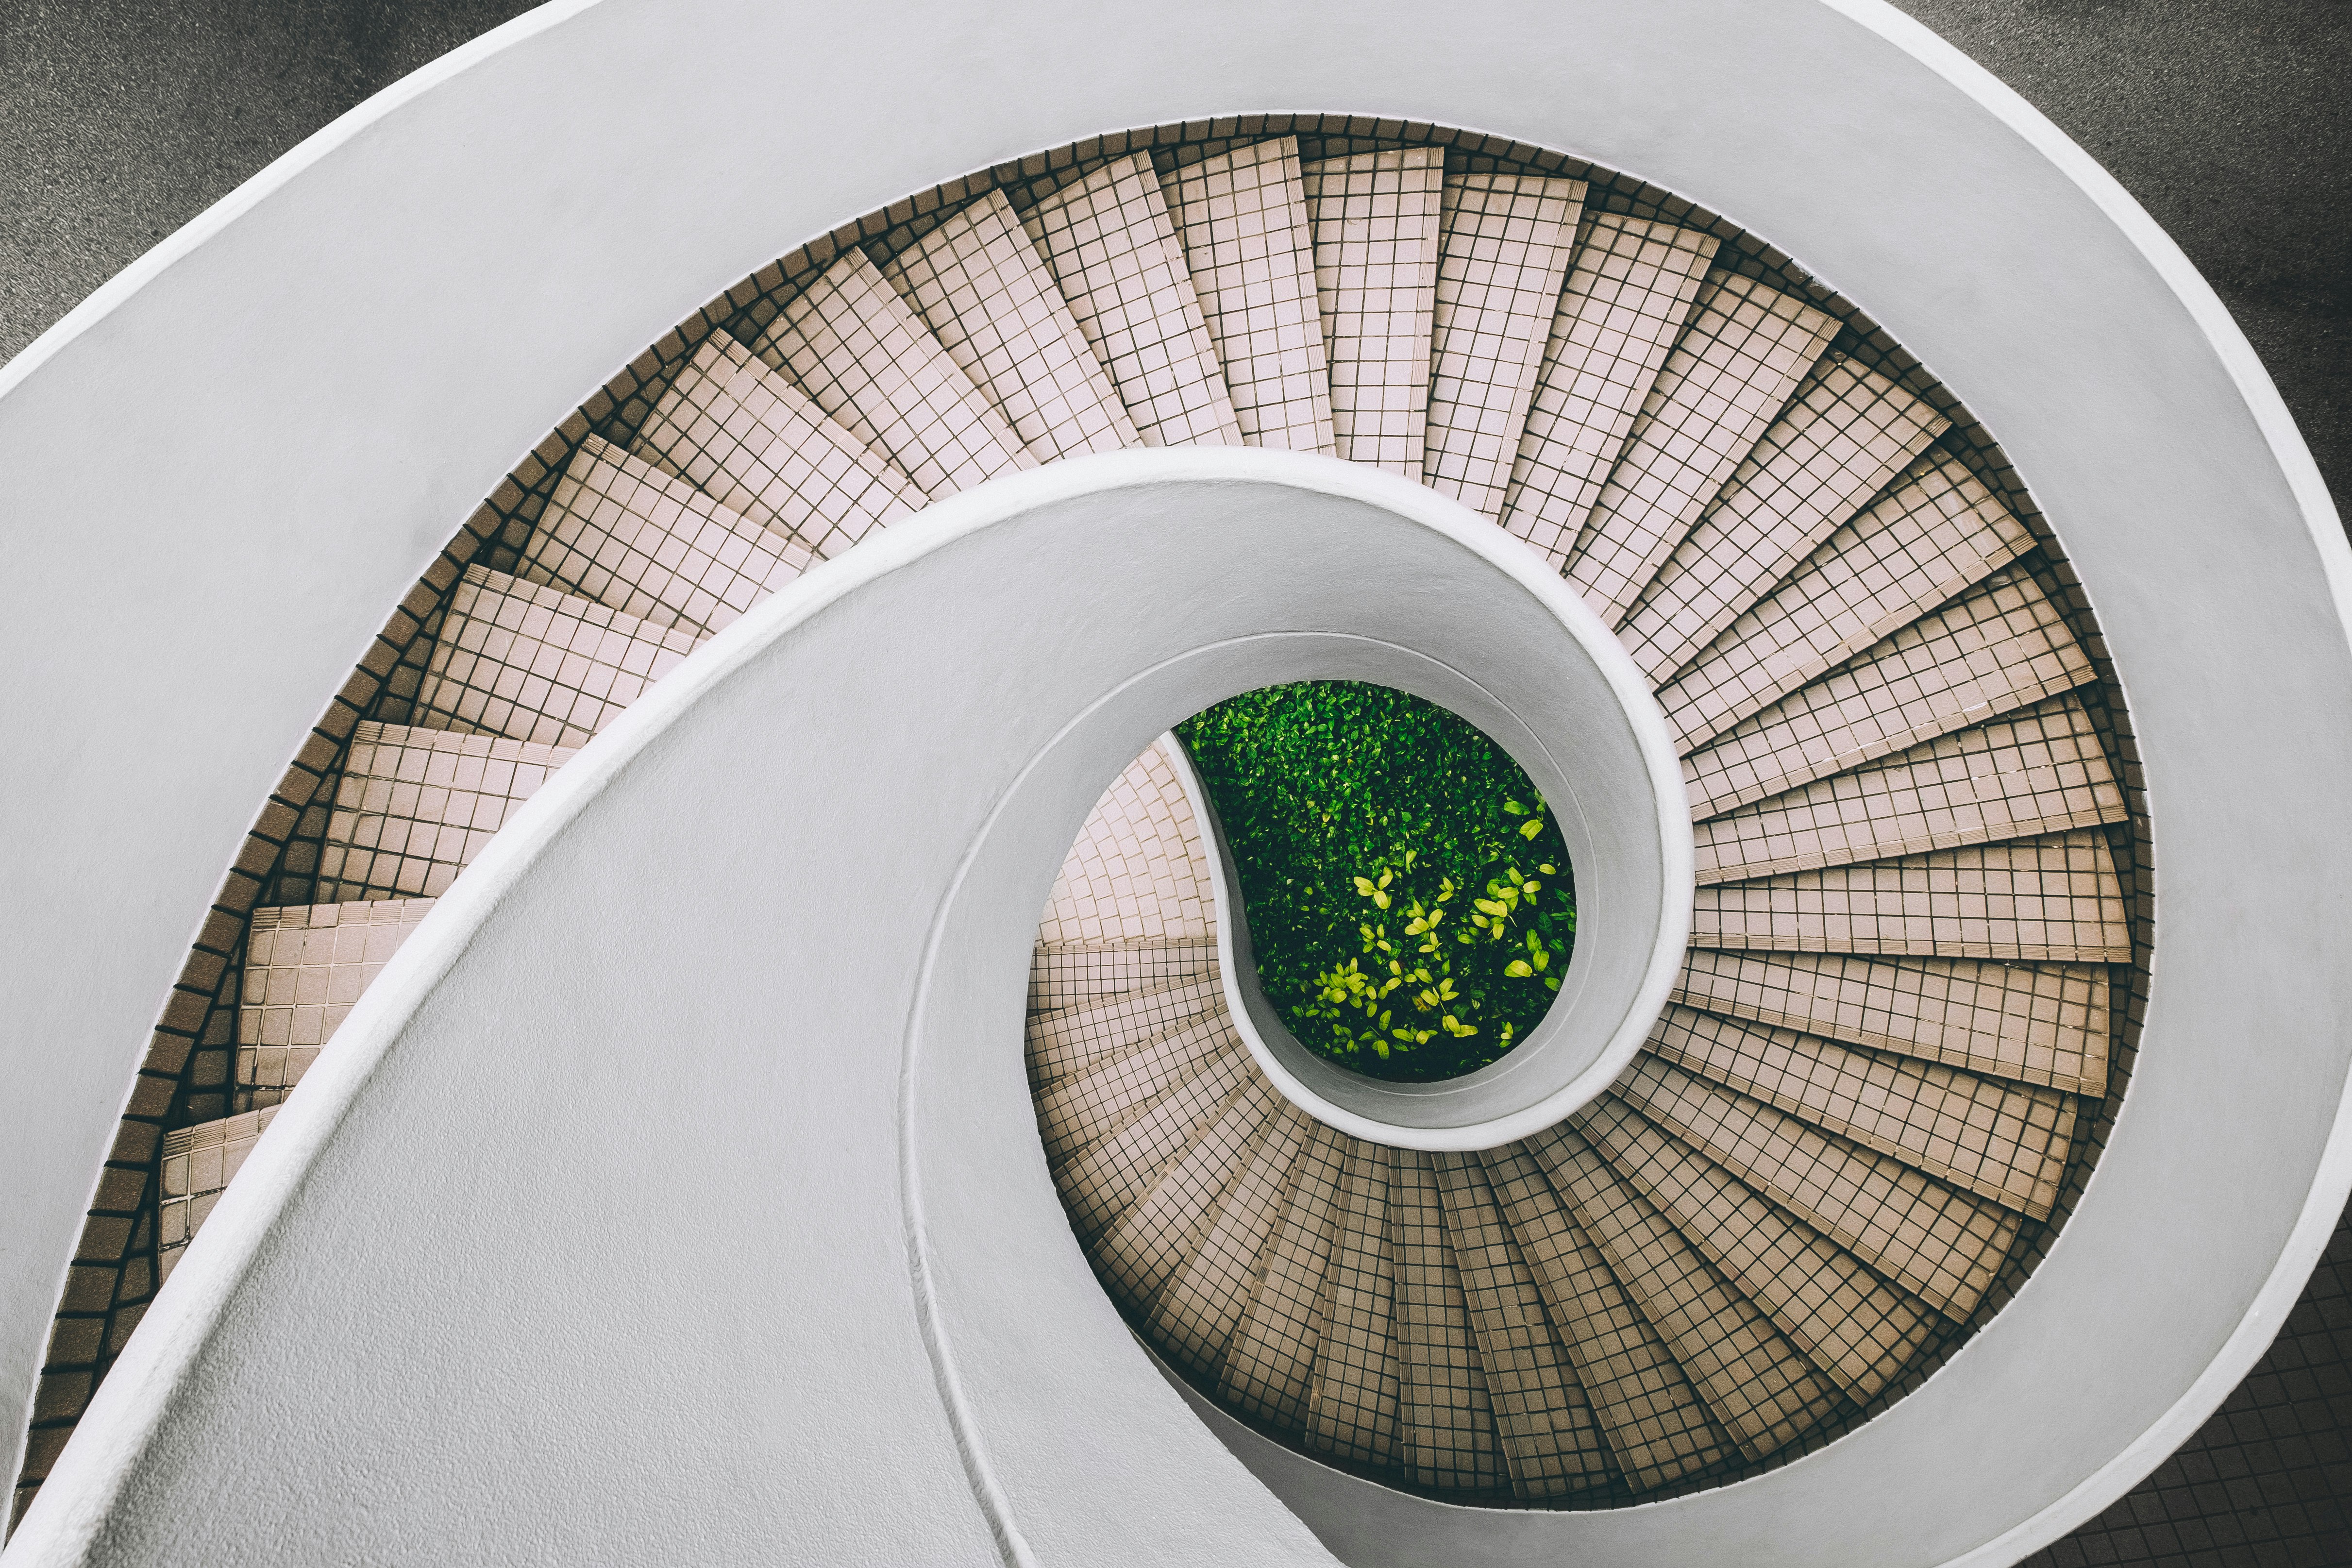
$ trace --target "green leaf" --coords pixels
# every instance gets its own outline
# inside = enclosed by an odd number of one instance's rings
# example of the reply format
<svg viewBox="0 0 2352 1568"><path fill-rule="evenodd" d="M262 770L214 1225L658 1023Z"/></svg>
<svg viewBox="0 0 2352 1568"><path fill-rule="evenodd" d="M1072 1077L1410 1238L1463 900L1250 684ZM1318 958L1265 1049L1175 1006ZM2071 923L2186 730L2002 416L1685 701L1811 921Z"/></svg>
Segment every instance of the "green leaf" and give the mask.
<svg viewBox="0 0 2352 1568"><path fill-rule="evenodd" d="M1504 968L1506 975L1516 978L1531 976L1534 972L1525 960L1514 960Z"/></svg>
<svg viewBox="0 0 2352 1568"><path fill-rule="evenodd" d="M1522 838L1532 839L1541 832L1544 825L1540 818L1529 820L1518 829Z"/></svg>

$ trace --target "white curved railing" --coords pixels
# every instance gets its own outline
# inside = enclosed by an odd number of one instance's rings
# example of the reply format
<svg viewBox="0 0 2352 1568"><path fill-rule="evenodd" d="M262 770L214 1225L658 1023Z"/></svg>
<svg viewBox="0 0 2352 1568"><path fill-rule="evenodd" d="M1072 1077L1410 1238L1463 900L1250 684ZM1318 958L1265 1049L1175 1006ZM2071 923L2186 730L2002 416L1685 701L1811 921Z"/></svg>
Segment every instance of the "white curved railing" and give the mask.
<svg viewBox="0 0 2352 1568"><path fill-rule="evenodd" d="M5 1061L20 1110L1 1149L0 1390L29 1406L30 1378L136 1050L220 868L361 640L446 534L578 393L726 281L806 236L950 174L1107 126L1214 114L1237 107L1360 105L1570 149L1688 194L1774 237L1870 311L2002 436L2084 580L2128 695L2158 828L2165 942L2133 1084L2095 1177L2063 1237L2009 1310L1909 1400L1832 1447L1774 1474L1702 1498L1607 1515L1482 1514L1496 1561L1572 1551L1661 1561L1735 1541L1743 1562L2008 1562L2068 1530L2131 1484L2191 1431L2257 1357L2291 1304L2352 1184L2343 1110L2352 984L2333 952L2352 851L2328 828L2352 768L2352 661L2344 631L2348 557L2293 426L2210 293L2137 210L2038 116L1883 6L1600 3L1530 12L1475 4L1440 28L1409 7L1329 13L1223 5L1123 16L1048 2L985 18L943 5L827 15L634 0L541 14L358 111L0 375L0 514L26 563L70 539L105 573L102 591L25 595L0 636L13 671L11 747L1 781L15 950L27 973L81 977L31 989ZM557 1521L547 1541L648 1523L671 1556L702 1552L725 1509L705 1517L648 1496L656 1440L685 1427L773 1413L724 1387L678 1417L646 1386L651 1438L617 1427L573 1444L583 1471L609 1479L591 1517ZM972 1490L919 1456L957 1452L952 1427L898 1433L895 1458L849 1479L870 1433L803 1432L809 1477L838 1478L844 1492L885 1474L953 1556ZM1454 1528L1462 1513L1311 1475L1284 1494L1350 1561L1370 1563ZM422 1405L369 1409L365 1434L303 1433L373 1469L389 1491L443 1473L446 1384ZM131 1552L172 1521L127 1507L100 1517L46 1491L14 1549ZM1262 1499L1200 1468L1179 1517L1146 1507L1119 1521L1132 1541L1256 1521ZM210 1524L256 1559L352 1516L262 1506ZM662 1321L661 1300L604 1300L604 1276L578 1276L583 1316L556 1331L594 1343ZM1198 1434L1149 1399L1106 1410L1120 1442L1185 1449ZM1110 1453L1079 1454L1054 1489L1055 1510L1102 1524ZM253 1238L254 1277L283 1282L339 1255L281 1230ZM191 1458L163 1428L135 1452L76 1439L69 1467ZM1023 1392L975 1373L971 1405L1029 1437ZM269 1365L273 1348L229 1313L201 1349ZM467 1123L457 1085L442 1158L531 1130ZM942 1257L938 1277L1021 1293L1019 1277ZM142 1356L195 1288L173 1279L142 1333ZM495 1433L499 1376L458 1404ZM153 1390L119 1369L100 1395L114 1409ZM200 701L158 671L225 671ZM864 1537L811 1526L810 1554ZM740 1167L712 1156L691 1165L713 1184ZM1920 1453L1949 1445L1966 1462L1929 1468Z"/></svg>

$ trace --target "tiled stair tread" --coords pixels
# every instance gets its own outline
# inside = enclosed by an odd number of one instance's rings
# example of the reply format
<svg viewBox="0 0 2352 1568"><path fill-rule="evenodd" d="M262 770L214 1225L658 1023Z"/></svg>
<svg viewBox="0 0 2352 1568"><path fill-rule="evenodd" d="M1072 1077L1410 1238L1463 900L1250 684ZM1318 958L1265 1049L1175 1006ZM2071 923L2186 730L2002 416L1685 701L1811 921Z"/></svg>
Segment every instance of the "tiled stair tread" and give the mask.
<svg viewBox="0 0 2352 1568"><path fill-rule="evenodd" d="M1221 983L1207 977L1195 977L1139 991L1122 992L1112 1001L1033 1017L1026 1031L1026 1058L1033 1086L1043 1087L1066 1076L1087 1070L1140 1038L1160 1035L1213 1012L1222 1012L1224 1005Z"/></svg>
<svg viewBox="0 0 2352 1568"><path fill-rule="evenodd" d="M1443 153L1431 147L1350 155L1305 163L1301 169L1312 233L1319 311L1326 336L1336 455L1417 479L1423 471L1444 171Z"/></svg>
<svg viewBox="0 0 2352 1568"><path fill-rule="evenodd" d="M1696 889L1691 942L1695 946L2087 963L2129 963L2131 947L2128 916L2106 838L2097 830L2082 831Z"/></svg>
<svg viewBox="0 0 2352 1568"><path fill-rule="evenodd" d="M1086 1242L1115 1222L1196 1139L1206 1132L1251 1073L1250 1058L1235 1037L1231 1049L1212 1056L1190 1077L1108 1136L1093 1143L1055 1171L1056 1184L1078 1236Z"/></svg>
<svg viewBox="0 0 2352 1568"><path fill-rule="evenodd" d="M1627 1297L1605 1261L1570 1219L1537 1161L1523 1143L1513 1143L1483 1155L1493 1190L1538 1285L1621 1474L1638 1490L1653 1489L1727 1458L1730 1448L1664 1342Z"/></svg>
<svg viewBox="0 0 2352 1568"><path fill-rule="evenodd" d="M1738 274L1716 273L1703 285L1691 317L1648 395L1618 462L1579 534L1565 574L1606 623L1615 627L1757 441L1835 334L1835 321L1827 313Z"/></svg>
<svg viewBox="0 0 2352 1568"><path fill-rule="evenodd" d="M1241 1318L1221 1364L1220 1396L1247 1417L1294 1434L1303 1429L1320 1332L1325 1283L1330 1263L1347 1138L1318 1122L1302 1149L1283 1216L1272 1233L1257 1287Z"/></svg>
<svg viewBox="0 0 2352 1568"><path fill-rule="evenodd" d="M241 1112L277 1103L296 1084L378 973L435 904L433 899L393 899L354 903L259 909L251 917L239 992L233 1109Z"/></svg>
<svg viewBox="0 0 2352 1568"><path fill-rule="evenodd" d="M1967 730L1958 731L1874 763L1822 780L1695 826L1696 876L1700 883L1730 881L2126 821L2128 814L2121 787L2089 715L2078 698L2068 694Z"/></svg>
<svg viewBox="0 0 2352 1568"><path fill-rule="evenodd" d="M1505 1468L1514 1497L1526 1500L1550 1500L1606 1484L1612 1479L1608 1449L1589 1399L1553 1331L1532 1271L1515 1243L1477 1155L1452 1152L1433 1156L1453 1254L1462 1280L1479 1363L1486 1382Z"/></svg>
<svg viewBox="0 0 2352 1568"><path fill-rule="evenodd" d="M936 500L1020 467L1034 466L1013 430L863 251L852 247L792 300L751 346L764 362L799 384L825 414L868 448L886 454L924 496Z"/></svg>
<svg viewBox="0 0 2352 1568"><path fill-rule="evenodd" d="M1211 937L1214 902L1201 828L1167 756L1156 745L1146 749L1106 792L1083 826L1057 877L1039 925L1042 941Z"/></svg>
<svg viewBox="0 0 2352 1568"><path fill-rule="evenodd" d="M2021 1223L2016 1212L1937 1181L1908 1165L1822 1131L1794 1116L1717 1086L1655 1057L1643 1055L1595 1105L1622 1104L1712 1161L1956 1322L1964 1322L1992 1281Z"/></svg>
<svg viewBox="0 0 2352 1568"><path fill-rule="evenodd" d="M1171 1274L1198 1250L1215 1214L1270 1132L1286 1104L1266 1079L1252 1074L1210 1127L1155 1180L1149 1191L1098 1239L1090 1256L1097 1270L1132 1309L1147 1309Z"/></svg>
<svg viewBox="0 0 2352 1568"><path fill-rule="evenodd" d="M1345 1163L1334 1224L1330 1267L1326 1278L1310 1406L1302 1441L1312 1451L1341 1461L1386 1468L1398 1462L1399 1373L1395 1336L1395 1279L1388 1202L1392 1177L1392 1152L1384 1146L1352 1138L1346 1141Z"/></svg>
<svg viewBox="0 0 2352 1568"><path fill-rule="evenodd" d="M1913 1058L1882 1056L1814 1037L1668 1005L1644 1048L1721 1086L1776 1106L1823 1131L1853 1141L2039 1219L2049 1216L2076 1122L2073 1100L2059 1091L1981 1077Z"/></svg>
<svg viewBox="0 0 2352 1568"><path fill-rule="evenodd" d="M1500 515L1553 320L1558 312L1586 184L1580 180L1496 174L1451 175L1444 182L1423 473L1423 483L1493 520Z"/></svg>
<svg viewBox="0 0 2352 1568"><path fill-rule="evenodd" d="M1431 1155L1422 1151L1394 1150L1390 1205L1396 1274L1396 1336L1400 1365L1400 1418L1403 1471L1418 1486L1454 1490L1493 1491L1505 1485L1489 1391L1477 1356L1466 1299L1444 1223L1443 1201Z"/></svg>
<svg viewBox="0 0 2352 1568"><path fill-rule="evenodd" d="M1287 137L1247 145L1174 169L1160 181L1244 441L1249 445L1332 454L1335 448L1328 363L1314 269L1314 251L1296 139Z"/></svg>
<svg viewBox="0 0 2352 1568"><path fill-rule="evenodd" d="M1102 364L1146 446L1241 445L1242 435L1181 245L1149 154L1139 152L1117 160L1039 201L1024 216L1024 227L1053 273L1082 333Z"/></svg>
<svg viewBox="0 0 2352 1568"><path fill-rule="evenodd" d="M271 1106L197 1125L169 1130L163 1135L158 1165L157 1259L159 1280L169 1278L180 1252L207 1219L221 1194L249 1155L262 1131L276 1118L278 1107Z"/></svg>
<svg viewBox="0 0 2352 1568"><path fill-rule="evenodd" d="M362 721L356 727L345 756L322 844L317 889L321 902L439 896L511 813L572 754L572 750L502 738Z"/></svg>
<svg viewBox="0 0 2352 1568"><path fill-rule="evenodd" d="M1261 1258L1287 1201L1293 1168L1314 1123L1285 1101L1234 1184L1225 1190L1197 1249L1174 1271L1153 1302L1150 1322L1157 1343L1170 1358L1204 1378L1212 1378L1253 1290Z"/></svg>
<svg viewBox="0 0 2352 1568"><path fill-rule="evenodd" d="M1059 1163L1094 1142L1116 1132L1127 1121L1190 1077L1211 1058L1242 1048L1229 1021L1221 1015L1195 1020L1115 1057L1088 1072L1064 1080L1036 1096L1039 1127L1049 1160Z"/></svg>
<svg viewBox="0 0 2352 1568"><path fill-rule="evenodd" d="M1033 955L1028 1007L1032 1016L1100 1004L1107 996L1216 975L1217 960L1214 943L1202 938L1171 942L1040 943Z"/></svg>
<svg viewBox="0 0 2352 1568"><path fill-rule="evenodd" d="M983 392L1033 458L1040 461L1139 445L1141 438L1043 260L1002 192L991 189L886 264L883 274L920 317L957 365Z"/></svg>
<svg viewBox="0 0 2352 1568"><path fill-rule="evenodd" d="M686 628L653 626L588 599L478 566L469 567L454 589L417 696L415 722L424 727L446 727L558 746L580 746L691 652L701 638Z"/></svg>
<svg viewBox="0 0 2352 1568"><path fill-rule="evenodd" d="M646 420L632 445L636 455L698 487L736 513L799 542L819 559L838 555L879 525L919 510L926 499L896 468L830 419L806 394L770 370L733 338L717 332L699 345Z"/></svg>
<svg viewBox="0 0 2352 1568"><path fill-rule="evenodd" d="M1818 546L1904 471L1950 423L1922 398L1856 362L1833 355L1815 368L1687 535L1675 548L1636 602L1620 635L1629 651L1654 683L1668 678L1811 554Z"/></svg>
<svg viewBox="0 0 2352 1568"><path fill-rule="evenodd" d="M1874 1397L1910 1361L1939 1325L1932 1312L1884 1284L1854 1258L1761 1197L1720 1167L1691 1152L1622 1107L1605 1101L1576 1118L1578 1130L1625 1180L1675 1226L1728 1284L1763 1309L1784 1335L1857 1403Z"/></svg>
<svg viewBox="0 0 2352 1568"><path fill-rule="evenodd" d="M516 576L591 600L656 627L676 626L698 637L716 632L794 578L815 560L808 546L730 510L693 486L591 435L573 455L521 553Z"/></svg>
<svg viewBox="0 0 2352 1568"><path fill-rule="evenodd" d="M1719 246L1717 237L1668 224L1603 213L1591 217L1562 291L1516 455L1501 521L1559 568L1563 567L1690 312L1704 276Z"/></svg>
<svg viewBox="0 0 2352 1568"><path fill-rule="evenodd" d="M2088 965L2019 965L1963 960L1924 959L1882 960L1839 954L1761 953L1698 949L1689 952L1671 999L1687 1006L2028 1082L2096 1098L2105 1092L2112 984L2105 969Z"/></svg>
<svg viewBox="0 0 2352 1568"><path fill-rule="evenodd" d="M1590 1237L1625 1290L1666 1344L1718 1424L1749 1459L1760 1458L1816 1426L1837 1409L1841 1395L1757 1307L1726 1286L1680 1233L1624 1182L1579 1134L1562 1125L1528 1141L1585 1235Z"/></svg>
<svg viewBox="0 0 2352 1568"><path fill-rule="evenodd" d="M2025 552L2034 542L2021 522L1956 460L1932 451L1918 460L1892 493L1831 534L1808 561L1764 599L1747 609L1657 695L1685 752L1925 616Z"/></svg>

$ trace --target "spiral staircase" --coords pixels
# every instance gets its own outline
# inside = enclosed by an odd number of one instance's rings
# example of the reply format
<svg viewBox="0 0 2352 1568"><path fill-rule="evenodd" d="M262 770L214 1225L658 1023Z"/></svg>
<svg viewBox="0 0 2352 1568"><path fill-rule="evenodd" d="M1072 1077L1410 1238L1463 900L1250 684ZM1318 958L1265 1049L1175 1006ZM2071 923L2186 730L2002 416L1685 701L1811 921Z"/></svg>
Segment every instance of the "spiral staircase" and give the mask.
<svg viewBox="0 0 2352 1568"><path fill-rule="evenodd" d="M654 345L550 435L440 552L262 813L230 895L209 916L133 1098L58 1312L16 1502L21 1516L161 1289L371 985L529 803L639 700L773 595L815 589L939 503L1024 472L1140 447L1264 447L1378 470L1462 508L1521 569L1566 584L1646 686L1681 768L1694 868L1686 951L1637 1058L1602 1090L1531 1134L1496 1142L1370 1136L1291 1091L1229 915L1237 900L1209 807L1171 736L1137 755L1085 816L1033 934L1024 1058L1039 1145L1076 1246L1129 1331L1222 1439L1285 1499L1283 1462L1484 1513L1606 1510L1715 1491L1783 1468L1894 1411L2014 1300L2067 1226L2127 1098L2156 947L2152 824L2125 687L2065 549L1990 431L1885 331L1764 238L1634 175L1497 137L1328 116L1262 116L1092 139L898 201L765 267ZM1029 1551L1003 1519L958 1437L1006 1560Z"/></svg>

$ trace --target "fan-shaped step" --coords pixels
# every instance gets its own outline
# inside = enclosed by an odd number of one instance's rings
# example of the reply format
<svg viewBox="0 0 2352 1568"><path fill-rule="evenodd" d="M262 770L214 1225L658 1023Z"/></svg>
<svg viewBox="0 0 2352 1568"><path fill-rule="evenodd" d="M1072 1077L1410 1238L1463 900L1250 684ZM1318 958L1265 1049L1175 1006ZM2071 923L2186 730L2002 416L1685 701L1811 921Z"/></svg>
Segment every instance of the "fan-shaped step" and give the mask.
<svg viewBox="0 0 2352 1568"><path fill-rule="evenodd" d="M1090 1258L1114 1295L1134 1310L1146 1311L1172 1272L1200 1251L1210 1226L1288 1106L1263 1076L1248 1075L1240 1092L1225 1105L1213 1123L1155 1179L1150 1187L1097 1241Z"/></svg>
<svg viewBox="0 0 2352 1568"><path fill-rule="evenodd" d="M1385 1146L1348 1139L1317 1340L1318 1353L1302 1442L1310 1450L1344 1462L1387 1468L1398 1462L1400 1366L1395 1337L1395 1265L1389 1202L1393 1175L1393 1152Z"/></svg>
<svg viewBox="0 0 2352 1568"><path fill-rule="evenodd" d="M806 392L824 413L863 445L887 457L924 496L934 500L1033 463L1013 431L863 252L852 248L791 301L751 345L760 357Z"/></svg>
<svg viewBox="0 0 2352 1568"><path fill-rule="evenodd" d="M1739 274L1717 273L1701 288L1693 314L1644 402L1621 457L1580 531L1565 574L1607 624L1618 626L1665 560L1752 449L1835 334L1835 321L1825 312Z"/></svg>
<svg viewBox="0 0 2352 1568"><path fill-rule="evenodd" d="M1218 1386L1221 1397L1254 1421L1295 1434L1303 1428L1323 1317L1322 1305L1340 1201L1346 1137L1318 1122L1306 1139L1294 1169L1283 1217L1272 1231L1255 1289L1223 1358Z"/></svg>
<svg viewBox="0 0 2352 1568"><path fill-rule="evenodd" d="M239 993L233 1110L239 1113L278 1104L300 1079L369 984L433 906L435 900L423 898L255 910L250 922Z"/></svg>
<svg viewBox="0 0 2352 1568"><path fill-rule="evenodd" d="M830 419L806 394L772 372L733 339L720 332L705 341L677 374L638 432L632 447L639 457L693 484L740 516L797 541L820 559L838 554L876 527L921 508L926 498L892 464Z"/></svg>
<svg viewBox="0 0 2352 1568"><path fill-rule="evenodd" d="M1940 959L1881 960L1838 954L1758 953L1699 949L1689 952L1672 998L1683 1005L2048 1087L2095 1098L2105 1093L2108 1045L2113 1026L2108 972L2090 965L2024 965Z"/></svg>
<svg viewBox="0 0 2352 1568"><path fill-rule="evenodd" d="M1251 1152L1238 1177L1223 1193L1196 1251L1175 1269L1151 1304L1150 1325L1156 1344L1175 1362L1213 1386L1226 1346L1255 1292L1268 1244L1287 1205L1295 1168L1316 1124L1286 1101L1278 1107L1264 1137Z"/></svg>
<svg viewBox="0 0 2352 1568"><path fill-rule="evenodd" d="M188 1243L199 1230L249 1154L262 1131L278 1113L275 1105L215 1121L165 1131L161 1143L156 1238L158 1283L170 1277Z"/></svg>
<svg viewBox="0 0 2352 1568"><path fill-rule="evenodd" d="M1094 355L1103 364L1145 446L1241 445L1242 434L1169 207L1149 154L1139 152L1114 161L1043 197L1024 215L1024 228L1039 248Z"/></svg>
<svg viewBox="0 0 2352 1568"><path fill-rule="evenodd" d="M572 752L570 749L447 731L362 722L353 730L324 834L317 886L321 902L346 902L374 899L438 897L503 823Z"/></svg>
<svg viewBox="0 0 2352 1568"><path fill-rule="evenodd" d="M1400 1363L1402 1458L1403 1472L1415 1486L1454 1491L1494 1491L1505 1485L1490 1391L1475 1343L1466 1294L1444 1220L1443 1195L1431 1156L1422 1151L1396 1150L1390 1198L1397 1284L1396 1336Z"/></svg>
<svg viewBox="0 0 2352 1568"><path fill-rule="evenodd" d="M1507 529L1562 569L1691 310L1719 240L1714 236L1664 223L1604 213L1589 216L1549 332L1527 420L1519 437L1501 521Z"/></svg>
<svg viewBox="0 0 2352 1568"><path fill-rule="evenodd" d="M1168 757L1155 745L1139 756L1108 790L1086 822L1052 889L1038 931L1045 942L1213 940L1214 899L1200 827Z"/></svg>
<svg viewBox="0 0 2352 1568"><path fill-rule="evenodd" d="M1315 276L1313 241L1296 140L1281 137L1177 166L1160 180L1242 436L1248 445L1331 454L1336 449L1328 374Z"/></svg>
<svg viewBox="0 0 2352 1568"><path fill-rule="evenodd" d="M1301 167L1312 231L1319 310L1326 336L1337 455L1417 479L1423 475L1444 174L1443 153L1433 147L1320 159Z"/></svg>
<svg viewBox="0 0 2352 1568"><path fill-rule="evenodd" d="M1122 993L1215 977L1218 959L1213 940L1179 938L1127 942L1057 942L1039 943L1033 959L1028 1005L1033 1018L1073 1008L1093 1006Z"/></svg>
<svg viewBox="0 0 2352 1568"><path fill-rule="evenodd" d="M1245 1048L1223 1018L1216 1022L1217 1045L1191 1075L1105 1137L1087 1145L1056 1169L1055 1177L1077 1236L1087 1241L1120 1218L1154 1184L1170 1164L1205 1133L1255 1072Z"/></svg>
<svg viewBox="0 0 2352 1568"><path fill-rule="evenodd" d="M656 626L587 599L477 566L469 567L454 589L417 695L416 722L555 746L578 747L694 649L700 638L684 628Z"/></svg>
<svg viewBox="0 0 2352 1568"><path fill-rule="evenodd" d="M1222 1013L1184 1023L1160 1035L1145 1037L1089 1071L1064 1080L1036 1096L1039 1127L1048 1158L1058 1164L1091 1144L1115 1133L1129 1121L1219 1057L1234 1053L1239 1044Z"/></svg>
<svg viewBox="0 0 2352 1568"><path fill-rule="evenodd" d="M1586 187L1583 181L1496 174L1451 175L1444 182L1423 481L1492 520L1500 516L1552 324L1557 316Z"/></svg>
<svg viewBox="0 0 2352 1568"><path fill-rule="evenodd" d="M883 274L923 321L956 364L984 394L1037 461L1140 445L1140 437L1054 279L1002 191L992 190L971 203L891 259Z"/></svg>
<svg viewBox="0 0 2352 1568"><path fill-rule="evenodd" d="M1152 986L1124 990L1108 1002L1039 1015L1032 1018L1027 1030L1027 1062L1033 1086L1044 1087L1068 1076L1088 1070L1141 1038L1153 1037L1223 1008L1222 987L1213 977L1201 976Z"/></svg>

